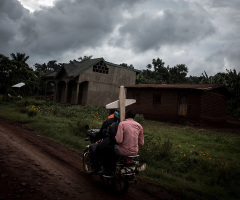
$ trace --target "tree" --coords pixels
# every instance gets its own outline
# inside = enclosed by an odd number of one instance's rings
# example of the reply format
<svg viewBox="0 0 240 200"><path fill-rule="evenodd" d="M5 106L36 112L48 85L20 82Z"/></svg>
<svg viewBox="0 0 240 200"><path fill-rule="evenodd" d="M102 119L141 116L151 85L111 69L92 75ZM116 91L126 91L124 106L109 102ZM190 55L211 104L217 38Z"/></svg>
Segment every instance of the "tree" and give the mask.
<svg viewBox="0 0 240 200"><path fill-rule="evenodd" d="M166 64L162 61L163 60L158 58L152 60L152 64L153 65L149 64L145 67L148 69L142 71L141 75L138 78L138 83L144 83L159 84L178 83L184 83L186 82L186 78L188 71L188 69L186 65L184 64L179 64L171 68L169 66L165 67L164 65Z"/></svg>
<svg viewBox="0 0 240 200"><path fill-rule="evenodd" d="M7 57L1 54L0 55L0 86L0 90L2 94L6 94L9 88L9 86L13 84L13 80L14 66L12 64L11 60Z"/></svg>
<svg viewBox="0 0 240 200"><path fill-rule="evenodd" d="M25 87L28 93L28 94L33 92L35 90L36 86L35 82L36 82L37 78L32 68L31 68L25 63L29 56L25 56L25 54L18 53L16 54L11 54L12 60L11 60L7 57L1 54L0 57L0 75L1 81L0 85L1 91L4 95L5 96L9 93L13 92L12 87L13 85L18 83L23 82L27 85L23 86Z"/></svg>
<svg viewBox="0 0 240 200"><path fill-rule="evenodd" d="M27 56L23 53L18 53L20 52L16 53L18 54L12 53L11 54L12 59L18 62L21 62L25 64L28 59L29 59L29 56Z"/></svg>
<svg viewBox="0 0 240 200"><path fill-rule="evenodd" d="M177 65L172 68L168 68L169 70L169 83L184 83L186 82L186 78L188 71L188 69L185 64L179 64Z"/></svg>
<svg viewBox="0 0 240 200"><path fill-rule="evenodd" d="M124 68L134 69L133 65L131 64L129 65L125 63L119 64L121 66L126 67Z"/></svg>
<svg viewBox="0 0 240 200"><path fill-rule="evenodd" d="M91 56L93 55L89 56L84 55L84 57L79 57L78 60L80 60L81 62L84 61L89 60L93 57Z"/></svg>
<svg viewBox="0 0 240 200"><path fill-rule="evenodd" d="M227 73L217 73L216 75L212 76L208 76L206 72L204 71L203 75L202 73L201 82L199 83L214 84L223 84L229 90L232 95L228 98L228 114L238 117L240 116L240 72L238 74L235 69L231 70L227 70L226 69Z"/></svg>
<svg viewBox="0 0 240 200"><path fill-rule="evenodd" d="M155 60L154 58L152 62L155 74L155 78L158 84L159 83L168 83L169 81L169 74L168 67L167 69L164 65L166 64L162 61L163 60L158 58Z"/></svg>
<svg viewBox="0 0 240 200"><path fill-rule="evenodd" d="M36 71L40 71L44 73L44 74L49 73L55 71L56 71L60 68L62 64L57 64L57 61L55 60L51 60L53 61L49 61L47 64L45 63L41 65L42 64L37 63L34 65L36 70Z"/></svg>

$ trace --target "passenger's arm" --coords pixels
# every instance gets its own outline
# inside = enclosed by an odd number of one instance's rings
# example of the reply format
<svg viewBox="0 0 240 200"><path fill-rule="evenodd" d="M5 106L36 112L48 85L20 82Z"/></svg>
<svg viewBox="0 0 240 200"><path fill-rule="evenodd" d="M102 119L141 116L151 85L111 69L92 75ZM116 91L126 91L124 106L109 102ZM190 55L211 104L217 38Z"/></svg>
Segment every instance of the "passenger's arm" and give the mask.
<svg viewBox="0 0 240 200"><path fill-rule="evenodd" d="M117 143L120 144L123 142L123 127L121 123L120 123L118 127L117 133L115 137Z"/></svg>
<svg viewBox="0 0 240 200"><path fill-rule="evenodd" d="M144 141L143 128L141 128L140 131L139 137L138 141L139 145L144 145Z"/></svg>

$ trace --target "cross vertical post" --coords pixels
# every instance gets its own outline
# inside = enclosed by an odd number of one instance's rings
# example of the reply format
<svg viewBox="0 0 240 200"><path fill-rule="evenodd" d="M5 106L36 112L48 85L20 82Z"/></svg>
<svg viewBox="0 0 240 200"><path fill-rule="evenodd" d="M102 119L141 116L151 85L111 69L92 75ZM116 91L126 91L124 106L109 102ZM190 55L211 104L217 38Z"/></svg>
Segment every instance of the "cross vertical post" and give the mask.
<svg viewBox="0 0 240 200"><path fill-rule="evenodd" d="M125 119L125 106L126 96L124 86L121 86L120 88L119 97L119 101L120 117L120 121L124 121Z"/></svg>
<svg viewBox="0 0 240 200"><path fill-rule="evenodd" d="M126 96L124 86L120 86L119 96L119 100L113 102L106 105L106 109L119 109L120 111L120 121L126 120L125 119L125 112L126 106L130 105L137 102L136 101L135 99L126 99Z"/></svg>

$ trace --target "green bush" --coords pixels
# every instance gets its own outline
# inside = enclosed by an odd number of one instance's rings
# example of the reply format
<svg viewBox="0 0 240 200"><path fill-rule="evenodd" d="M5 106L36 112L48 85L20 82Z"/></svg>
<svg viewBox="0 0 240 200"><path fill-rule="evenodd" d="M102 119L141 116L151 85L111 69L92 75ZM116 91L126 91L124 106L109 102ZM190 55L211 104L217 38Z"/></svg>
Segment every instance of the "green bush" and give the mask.
<svg viewBox="0 0 240 200"><path fill-rule="evenodd" d="M145 121L144 116L141 114L136 114L135 118L135 122L136 121L141 124Z"/></svg>
<svg viewBox="0 0 240 200"><path fill-rule="evenodd" d="M38 112L34 110L30 110L27 112L29 117L32 117L37 116Z"/></svg>

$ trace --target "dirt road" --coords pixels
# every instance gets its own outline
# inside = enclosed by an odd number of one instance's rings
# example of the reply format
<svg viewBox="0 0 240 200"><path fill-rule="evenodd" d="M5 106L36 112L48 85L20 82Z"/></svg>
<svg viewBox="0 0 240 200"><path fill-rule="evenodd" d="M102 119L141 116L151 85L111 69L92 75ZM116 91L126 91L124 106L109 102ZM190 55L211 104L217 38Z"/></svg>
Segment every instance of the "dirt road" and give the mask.
<svg viewBox="0 0 240 200"><path fill-rule="evenodd" d="M82 166L82 155L74 150L67 148L60 144L41 136L27 130L22 129L19 125L0 119L0 200L11 199L37 199L41 200L48 199L54 200L67 199L75 200L73 199L105 199L103 200L112 199L181 199L175 194L153 184L140 180L137 185L132 185L126 195L118 197L111 192L106 185L103 184L98 177L90 177L84 173Z"/></svg>

